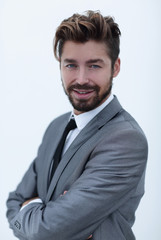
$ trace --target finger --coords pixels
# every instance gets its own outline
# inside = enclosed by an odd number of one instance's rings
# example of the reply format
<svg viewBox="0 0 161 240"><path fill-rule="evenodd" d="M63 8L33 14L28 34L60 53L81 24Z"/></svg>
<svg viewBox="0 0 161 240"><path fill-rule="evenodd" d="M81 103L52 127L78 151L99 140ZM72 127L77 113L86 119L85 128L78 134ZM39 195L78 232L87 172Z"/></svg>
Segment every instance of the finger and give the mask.
<svg viewBox="0 0 161 240"><path fill-rule="evenodd" d="M91 234L88 238L88 239L92 238L92 236Z"/></svg>
<svg viewBox="0 0 161 240"><path fill-rule="evenodd" d="M68 191L64 191L63 194L59 195L61 196L65 195L67 192Z"/></svg>

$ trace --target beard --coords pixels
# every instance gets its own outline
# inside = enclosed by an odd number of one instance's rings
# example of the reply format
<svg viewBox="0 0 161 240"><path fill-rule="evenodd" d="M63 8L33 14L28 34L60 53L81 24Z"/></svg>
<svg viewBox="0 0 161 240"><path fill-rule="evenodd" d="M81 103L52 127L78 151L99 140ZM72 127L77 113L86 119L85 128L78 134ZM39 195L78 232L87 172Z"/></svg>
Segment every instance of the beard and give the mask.
<svg viewBox="0 0 161 240"><path fill-rule="evenodd" d="M100 88L98 85L92 86L91 86L88 84L84 84L82 85L78 84L74 84L68 87L67 90L66 90L64 86L63 81L62 82L63 87L66 95L67 95L70 102L75 110L82 112L86 112L90 111L94 109L103 103L110 93L112 88L112 76L110 79L110 85L108 82L108 84L104 91L100 94ZM93 95L91 99L75 99L72 94L72 93L74 89L91 91L92 90L95 92L94 97Z"/></svg>

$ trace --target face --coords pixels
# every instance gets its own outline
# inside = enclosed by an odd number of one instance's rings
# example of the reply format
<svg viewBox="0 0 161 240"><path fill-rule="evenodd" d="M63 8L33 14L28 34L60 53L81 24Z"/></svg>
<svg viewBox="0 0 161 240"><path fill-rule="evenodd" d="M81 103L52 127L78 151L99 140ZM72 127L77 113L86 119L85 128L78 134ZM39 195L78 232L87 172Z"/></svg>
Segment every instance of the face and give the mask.
<svg viewBox="0 0 161 240"><path fill-rule="evenodd" d="M106 44L90 40L84 43L79 43L71 41L68 41L64 44L60 63L62 83L65 91L74 109L74 113L78 115L79 114L92 110L103 103L109 96L111 91L112 85L112 81L113 77L116 77L119 72L120 68L120 59L117 59L114 65L114 68L112 69L111 61L107 53Z"/></svg>

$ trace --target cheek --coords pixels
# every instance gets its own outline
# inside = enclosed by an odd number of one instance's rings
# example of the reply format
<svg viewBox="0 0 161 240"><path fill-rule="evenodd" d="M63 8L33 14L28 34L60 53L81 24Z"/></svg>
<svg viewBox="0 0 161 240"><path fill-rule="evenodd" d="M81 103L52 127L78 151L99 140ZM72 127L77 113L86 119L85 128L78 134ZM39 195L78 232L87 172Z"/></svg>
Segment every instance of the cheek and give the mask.
<svg viewBox="0 0 161 240"><path fill-rule="evenodd" d="M74 75L72 72L66 71L68 72L63 72L61 76L62 76L62 80L64 84L65 87L69 87L72 83L74 83L75 76Z"/></svg>
<svg viewBox="0 0 161 240"><path fill-rule="evenodd" d="M70 83L69 78L66 77L68 76L63 76L62 80L64 84L64 85L66 88L69 84Z"/></svg>
<svg viewBox="0 0 161 240"><path fill-rule="evenodd" d="M108 77L108 73L106 72L101 73L103 72L96 74L94 74L92 78L94 83L100 86L101 87L108 85L108 82L111 82L109 81L110 77Z"/></svg>
<svg viewBox="0 0 161 240"><path fill-rule="evenodd" d="M61 71L61 78L64 85L65 87L67 85L68 81L68 75L63 71Z"/></svg>
<svg viewBox="0 0 161 240"><path fill-rule="evenodd" d="M105 91L110 87L111 83L111 76L107 76L107 73L106 75L100 76L100 79L99 84L98 84L101 89L101 91Z"/></svg>

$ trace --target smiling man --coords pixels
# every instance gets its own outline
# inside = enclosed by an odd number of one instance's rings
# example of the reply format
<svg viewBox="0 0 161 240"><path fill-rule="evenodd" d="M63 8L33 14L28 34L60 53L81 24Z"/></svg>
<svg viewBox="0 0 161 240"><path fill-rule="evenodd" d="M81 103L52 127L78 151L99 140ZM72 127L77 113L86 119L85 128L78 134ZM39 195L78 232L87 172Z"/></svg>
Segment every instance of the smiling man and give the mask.
<svg viewBox="0 0 161 240"><path fill-rule="evenodd" d="M7 203L7 217L15 235L22 240L83 240L87 239L100 240L135 240L132 228L134 223L136 210L144 191L144 182L148 148L146 138L141 128L131 115L122 108L117 98L111 92L113 78L117 76L120 70L119 46L120 31L118 26L111 17L104 17L98 12L89 11L84 15L75 14L61 23L56 32L54 44L54 53L56 58L60 63L60 69L63 88L73 107L72 111L64 114L51 122L45 133L36 158L31 164L15 191L10 193Z"/></svg>
<svg viewBox="0 0 161 240"><path fill-rule="evenodd" d="M75 114L80 114L80 113L89 111L94 109L103 103L109 96L111 92L112 85L112 81L113 77L117 76L120 69L120 59L118 58L114 64L114 69L112 69L111 60L107 54L107 47L104 42L100 43L93 40L88 40L90 41L84 43L80 43L72 41L68 41L64 44L63 51L61 59L61 68L62 80L65 91L68 96L70 101L74 108Z"/></svg>

